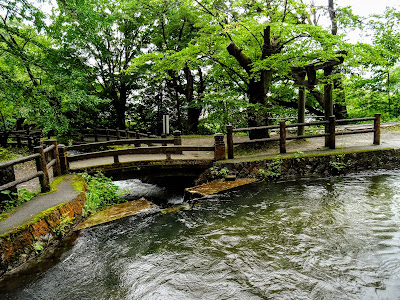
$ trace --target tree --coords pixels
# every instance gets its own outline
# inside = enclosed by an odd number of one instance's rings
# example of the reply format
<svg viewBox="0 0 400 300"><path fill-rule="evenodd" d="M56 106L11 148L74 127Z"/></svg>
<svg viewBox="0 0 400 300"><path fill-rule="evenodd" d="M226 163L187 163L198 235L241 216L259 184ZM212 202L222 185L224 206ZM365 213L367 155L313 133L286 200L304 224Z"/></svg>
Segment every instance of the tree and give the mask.
<svg viewBox="0 0 400 300"><path fill-rule="evenodd" d="M58 0L59 12L53 16L53 21L49 33L58 44L65 58L70 62L75 62L70 67L85 73L86 80L91 83L93 92L99 97L109 99L113 108L110 112L115 125L121 128L125 127L125 117L127 103L135 90L139 88L140 74L127 74L126 71L129 65L142 51L148 45L148 25L149 21L143 10L139 1L123 1L115 2L111 0L102 2L89 0L74 2Z"/></svg>

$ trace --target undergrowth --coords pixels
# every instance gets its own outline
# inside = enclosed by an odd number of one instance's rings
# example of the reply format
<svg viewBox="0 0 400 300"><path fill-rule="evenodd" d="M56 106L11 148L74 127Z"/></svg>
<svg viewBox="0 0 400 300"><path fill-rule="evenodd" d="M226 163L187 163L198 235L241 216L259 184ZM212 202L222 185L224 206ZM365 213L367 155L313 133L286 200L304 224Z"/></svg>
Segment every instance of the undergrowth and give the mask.
<svg viewBox="0 0 400 300"><path fill-rule="evenodd" d="M0 212L1 214L8 212L22 204L32 199L36 194L35 192L30 192L25 189L17 189L17 192L12 192L9 190L1 191L0 193L4 195L7 195L7 199L5 199L1 201ZM1 217L0 220L1 222Z"/></svg>
<svg viewBox="0 0 400 300"><path fill-rule="evenodd" d="M86 173L81 174L86 181L87 185L85 209L85 214L90 214L102 209L108 206L120 203L125 201L122 197L124 194L112 181L111 179L105 176L100 172L94 175L90 175Z"/></svg>

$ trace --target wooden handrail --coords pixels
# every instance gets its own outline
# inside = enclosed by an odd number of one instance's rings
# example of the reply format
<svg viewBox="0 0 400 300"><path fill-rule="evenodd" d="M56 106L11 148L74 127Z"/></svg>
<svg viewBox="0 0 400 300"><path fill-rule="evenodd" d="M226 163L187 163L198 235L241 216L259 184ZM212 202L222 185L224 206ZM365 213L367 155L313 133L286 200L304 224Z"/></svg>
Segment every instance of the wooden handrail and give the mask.
<svg viewBox="0 0 400 300"><path fill-rule="evenodd" d="M67 157L68 162L71 162L81 160L96 158L119 155L144 154L155 154L178 153L182 153L182 151L214 151L215 147L210 147L202 146L204 147L192 146L162 146L158 147L134 148L125 149L121 149L102 151L80 154L72 155Z"/></svg>
<svg viewBox="0 0 400 300"><path fill-rule="evenodd" d="M175 143L173 139L124 139L122 140L114 140L102 142L97 142L68 146L67 149L70 150L82 150L86 149L113 146L119 145L134 144L153 144L155 143L164 144L166 143L171 144Z"/></svg>
<svg viewBox="0 0 400 300"><path fill-rule="evenodd" d="M288 124L284 121L280 122L280 125L265 126L244 128L233 129L231 125L227 125L227 134L228 158L234 158L233 149L234 145L238 145L260 143L275 141L280 141L280 153L286 153L286 141L288 140L310 138L321 137L325 137L325 146L335 150L335 136L338 135L365 133L373 132L374 134L373 144L378 145L380 144L380 126L381 114L375 114L375 116L371 117L348 119L338 120L333 116L329 117L329 120L305 123L300 123ZM274 129L276 128L280 128L280 138L267 138L238 142L233 142L233 132L247 131L263 129L265 130L270 129ZM325 125L325 132L321 134L291 136L287 137L286 134L287 128L298 127L299 129L308 126L312 126L314 125ZM364 121L374 121L373 128L371 129L364 129L352 131L340 132L336 132L335 128L337 124L342 124L354 122L361 122Z"/></svg>
<svg viewBox="0 0 400 300"><path fill-rule="evenodd" d="M13 160L0 163L0 169L10 166L27 162L28 161L38 158L40 155L36 153L28 156L16 159Z"/></svg>

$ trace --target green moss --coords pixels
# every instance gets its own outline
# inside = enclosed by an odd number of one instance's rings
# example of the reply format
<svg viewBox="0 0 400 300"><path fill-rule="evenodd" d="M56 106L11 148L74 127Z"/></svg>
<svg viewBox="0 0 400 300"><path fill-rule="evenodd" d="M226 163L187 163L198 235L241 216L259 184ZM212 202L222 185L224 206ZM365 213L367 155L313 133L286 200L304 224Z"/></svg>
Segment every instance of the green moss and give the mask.
<svg viewBox="0 0 400 300"><path fill-rule="evenodd" d="M7 219L9 215L9 212L4 213L0 214L0 222L1 222Z"/></svg>
<svg viewBox="0 0 400 300"><path fill-rule="evenodd" d="M79 175L77 175L73 177L71 181L74 188L76 192L81 192L85 190L86 190L86 183L85 179L81 176Z"/></svg>
<svg viewBox="0 0 400 300"><path fill-rule="evenodd" d="M342 154L363 153L380 151L384 151L393 150L393 148L380 148L378 149L366 149L354 150L344 151L340 149L320 152L314 152L306 154L303 154L300 156L301 158L318 157L328 156ZM247 157L231 159L217 162L218 165L246 162L267 161L276 159L276 155L267 155L265 156L251 157ZM282 154L281 159L291 159L296 158L295 153L291 154Z"/></svg>

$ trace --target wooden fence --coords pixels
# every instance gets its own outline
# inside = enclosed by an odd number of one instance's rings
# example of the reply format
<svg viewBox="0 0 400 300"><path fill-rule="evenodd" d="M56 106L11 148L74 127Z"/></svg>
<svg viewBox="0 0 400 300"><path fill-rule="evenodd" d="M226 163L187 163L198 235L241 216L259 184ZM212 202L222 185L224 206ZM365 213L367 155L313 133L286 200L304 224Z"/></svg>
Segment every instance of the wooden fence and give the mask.
<svg viewBox="0 0 400 300"><path fill-rule="evenodd" d="M46 192L50 190L50 180L49 171L52 167L54 177L61 175L62 171L59 156L57 141L55 140L46 140L47 145L45 148L43 145L34 147L35 154L25 157L6 162L0 163L0 170L3 174L7 172L7 178L2 178L3 181L0 187L0 191L15 189L17 185L28 181L38 177L41 188L41 192ZM15 179L14 166L29 161L36 161L36 171L33 175L26 176L18 180ZM3 182L7 180L7 184Z"/></svg>
<svg viewBox="0 0 400 300"><path fill-rule="evenodd" d="M374 117L361 118L336 120L335 116L330 116L328 121L322 121L303 123L287 124L284 120L278 125L265 126L245 128L240 128L234 129L231 125L227 125L227 141L228 157L229 159L234 158L234 145L252 144L276 141L280 141L280 153L286 153L286 140L325 137L325 146L335 150L335 138L337 135L341 135L365 133L373 132L373 144L378 145L380 144L380 132L381 114L375 114ZM279 129L279 137L258 139L239 142L234 142L233 137L233 132L247 132L255 130L270 130L273 129ZM324 125L325 129L324 133L313 134L307 135L287 136L287 128L292 128L297 127L299 131L305 127L312 126L316 126L318 125ZM374 121L373 128L351 131L336 132L336 125L341 124L345 124L359 122L363 121Z"/></svg>
<svg viewBox="0 0 400 300"><path fill-rule="evenodd" d="M78 135L81 142L84 142L88 138L93 138L95 142L99 142L101 137L107 141L114 139L120 140L118 139L132 139L130 138L140 139L141 137L150 138L158 138L150 133L151 132L146 133L142 133L138 131L134 131L127 129L123 130L118 128L114 129L108 128L94 128L90 129L81 129Z"/></svg>
<svg viewBox="0 0 400 300"><path fill-rule="evenodd" d="M0 131L0 145L3 147L12 146L16 146L20 148L26 145L30 149L32 149L40 144L40 139L42 134L42 130L34 130L26 129L28 130L8 131Z"/></svg>

